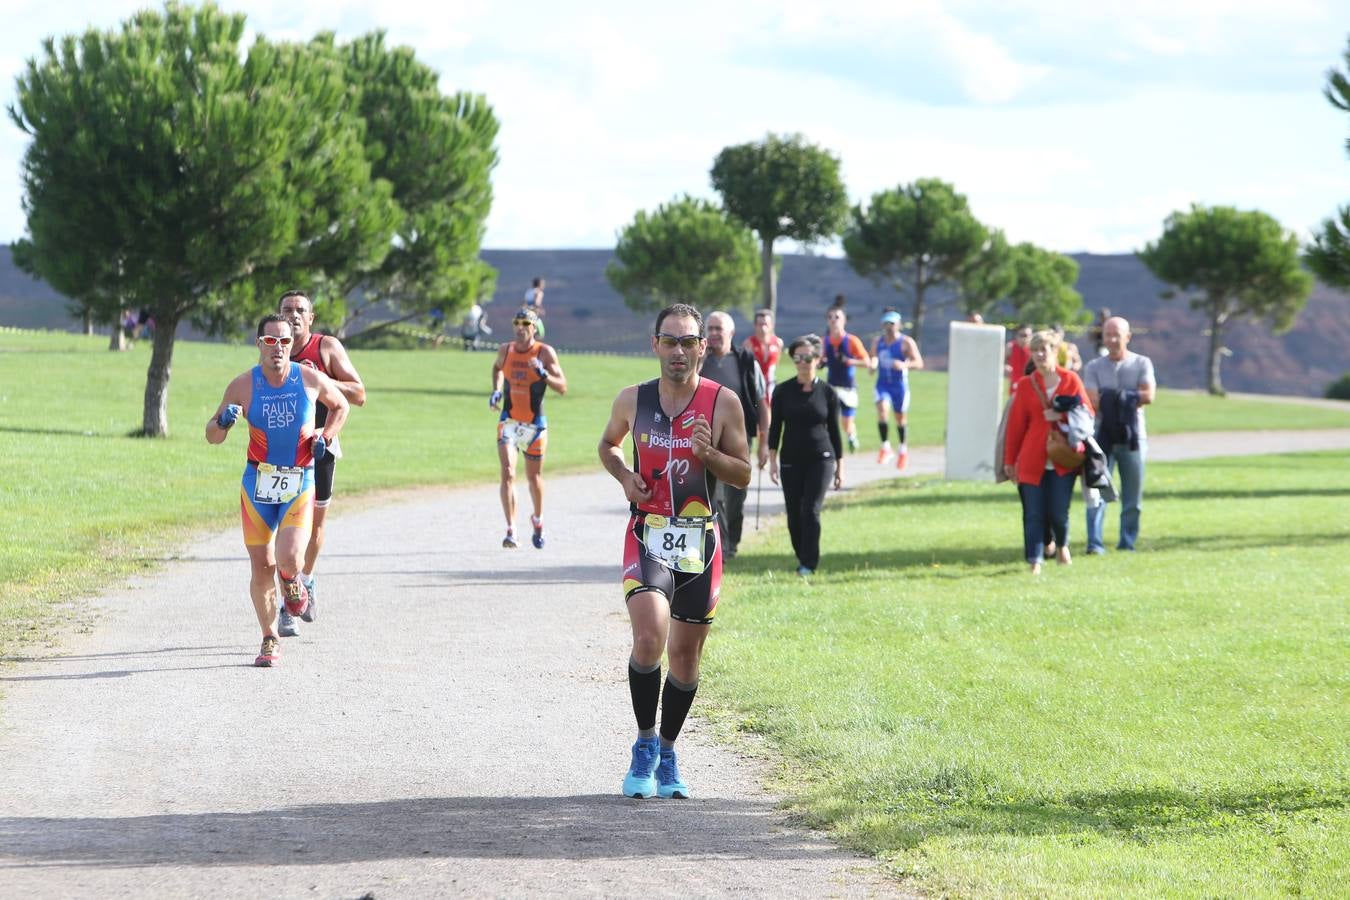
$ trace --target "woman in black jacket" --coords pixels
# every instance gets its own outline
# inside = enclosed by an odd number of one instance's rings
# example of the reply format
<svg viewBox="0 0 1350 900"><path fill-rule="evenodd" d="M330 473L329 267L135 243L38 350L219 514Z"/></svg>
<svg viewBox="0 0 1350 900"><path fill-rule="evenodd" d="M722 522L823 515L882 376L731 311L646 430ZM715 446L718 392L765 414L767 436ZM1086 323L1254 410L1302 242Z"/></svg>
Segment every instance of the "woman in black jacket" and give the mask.
<svg viewBox="0 0 1350 900"><path fill-rule="evenodd" d="M794 339L787 351L796 369L796 378L779 384L773 392L769 445L769 468L771 480L783 488L789 530L794 551L799 563L797 573L803 577L813 574L819 563L820 515L825 495L831 483L837 489L843 485L842 446L838 422L839 400L833 388L816 377L824 348L820 336L810 334Z"/></svg>

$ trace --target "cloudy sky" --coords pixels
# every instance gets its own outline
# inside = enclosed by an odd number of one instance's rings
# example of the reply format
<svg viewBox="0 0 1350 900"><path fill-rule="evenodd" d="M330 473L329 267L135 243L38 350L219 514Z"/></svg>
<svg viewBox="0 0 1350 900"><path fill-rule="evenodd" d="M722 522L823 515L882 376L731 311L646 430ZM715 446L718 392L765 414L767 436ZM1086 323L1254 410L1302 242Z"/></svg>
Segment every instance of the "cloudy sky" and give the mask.
<svg viewBox="0 0 1350 900"><path fill-rule="evenodd" d="M220 5L246 14L250 30L275 39L306 39L322 29L350 38L381 27L441 73L442 89L483 92L502 121L487 248L606 248L634 214L683 193L713 197L707 173L719 149L773 132L800 132L839 155L850 197L863 203L875 192L931 175L955 183L984 222L1059 252L1129 252L1158 235L1164 216L1193 202L1263 209L1304 237L1350 197L1349 120L1321 96L1328 68L1343 65L1350 27L1342 0L1101 0L822 2L744 0L671 4L641 2L413 2L409 0L235 0ZM114 26L144 4L119 0L0 0L0 95L12 104L15 77L45 37ZM19 174L25 136L7 119L0 126L0 242L25 234Z"/></svg>

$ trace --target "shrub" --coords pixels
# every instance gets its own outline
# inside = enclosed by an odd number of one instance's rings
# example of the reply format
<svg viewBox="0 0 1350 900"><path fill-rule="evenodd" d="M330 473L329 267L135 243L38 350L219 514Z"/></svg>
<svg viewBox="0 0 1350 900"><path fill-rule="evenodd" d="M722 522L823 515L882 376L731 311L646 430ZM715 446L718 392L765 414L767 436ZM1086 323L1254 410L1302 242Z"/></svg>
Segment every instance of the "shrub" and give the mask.
<svg viewBox="0 0 1350 900"><path fill-rule="evenodd" d="M1325 396L1331 399L1350 400L1350 372L1347 372L1338 379L1330 384L1326 389Z"/></svg>

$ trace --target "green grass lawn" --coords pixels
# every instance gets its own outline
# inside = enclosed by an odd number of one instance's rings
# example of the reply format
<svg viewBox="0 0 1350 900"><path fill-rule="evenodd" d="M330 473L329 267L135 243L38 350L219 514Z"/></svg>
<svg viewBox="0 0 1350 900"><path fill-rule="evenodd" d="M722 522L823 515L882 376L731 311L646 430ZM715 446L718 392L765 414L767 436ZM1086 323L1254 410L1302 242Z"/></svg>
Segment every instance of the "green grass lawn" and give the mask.
<svg viewBox="0 0 1350 900"><path fill-rule="evenodd" d="M780 784L802 815L854 846L880 854L935 893L1042 896L1335 894L1347 880L1347 716L1346 517L1345 454L1151 465L1142 552L1087 559L1033 581L1020 560L1018 505L1011 489L916 480L853 495L827 513L824 569L806 585L795 578L784 532L747 544L729 574L704 690L722 723L764 734L789 762ZM24 640L41 640L54 609L138 569L157 567L194 529L234 527L244 442L206 445L201 432L228 379L257 361L253 347L180 342L174 356L168 440L136 439L149 347L109 354L105 338L0 331L0 446L7 473L0 485L0 657ZM370 394L344 434L338 493L495 481L494 415L486 406L492 355L443 352L360 351L352 354ZM570 394L549 399L551 473L594 469L596 441L617 388L656 373L648 358L563 355ZM1350 413L1300 406L1162 393L1150 416L1150 431L1350 427ZM916 374L911 442L941 444L945 410L945 375ZM863 445L875 447L874 416L862 411ZM1082 539L1081 506L1075 500L1073 530Z"/></svg>
<svg viewBox="0 0 1350 900"><path fill-rule="evenodd" d="M721 724L764 735L788 762L777 780L795 812L849 845L878 855L938 896L1342 896L1350 879L1350 620L1347 616L1350 481L1327 478L1350 464L1347 452L1151 465L1140 553L1085 557L1033 579L1021 558L1019 505L1011 488L917 479L852 494L825 513L822 570L808 582L798 581L785 529L745 543L725 582L717 632L709 644L703 694ZM1082 504L1074 498L1070 536L1082 547Z"/></svg>
<svg viewBox="0 0 1350 900"><path fill-rule="evenodd" d="M52 599L75 597L129 571L155 564L193 528L230 526L236 516L230 485L242 469L243 441L235 436L215 448L204 443L201 432L230 378L257 362L254 347L181 341L176 345L170 389L170 438L160 441L127 437L140 423L149 345L143 341L126 353L108 353L105 339L55 332L0 331L0 447L7 470L0 494L0 653L18 633L33 637ZM355 412L342 438L346 456L338 469L338 495L425 484L462 484L495 480L494 415L486 406L492 354L447 351L354 351L352 355L368 386L368 404ZM566 397L549 396L547 410L551 425L548 470L554 474L594 467L595 445L618 387L656 374L650 358L564 355L571 390ZM1350 412L1253 401L1230 401L1164 392L1149 414L1151 432L1237 428L1350 427ZM916 445L943 443L946 373L920 372L914 378L909 440ZM859 412L863 448L876 447L875 416L869 407Z"/></svg>

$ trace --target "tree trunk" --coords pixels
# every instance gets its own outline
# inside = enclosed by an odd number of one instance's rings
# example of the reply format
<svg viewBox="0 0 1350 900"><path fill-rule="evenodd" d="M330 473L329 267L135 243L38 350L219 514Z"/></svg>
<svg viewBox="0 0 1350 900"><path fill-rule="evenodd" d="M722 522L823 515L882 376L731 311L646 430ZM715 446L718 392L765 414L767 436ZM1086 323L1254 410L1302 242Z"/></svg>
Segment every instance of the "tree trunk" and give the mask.
<svg viewBox="0 0 1350 900"><path fill-rule="evenodd" d="M1220 371L1223 347L1222 342L1222 331L1225 318L1220 312L1211 312L1210 319L1208 389L1210 394L1216 396L1225 396L1226 392L1222 386Z"/></svg>
<svg viewBox="0 0 1350 900"><path fill-rule="evenodd" d="M922 343L921 337L925 310L925 291L926 287L924 266L922 262L917 262L915 268L915 278L913 284L915 298L913 322L911 337L917 342Z"/></svg>
<svg viewBox="0 0 1350 900"><path fill-rule="evenodd" d="M85 309L83 313L83 332L85 336L93 336L94 332L94 325L92 313L89 309Z"/></svg>
<svg viewBox="0 0 1350 900"><path fill-rule="evenodd" d="M167 437L169 432L167 405L171 363L177 320L156 316L153 338L152 358L148 369L144 400L142 437Z"/></svg>
<svg viewBox="0 0 1350 900"><path fill-rule="evenodd" d="M776 274L774 264L773 245L774 241L772 237L765 237L762 241L761 263L762 267L762 281L764 292L764 306L773 312L775 322L777 321L776 300Z"/></svg>

